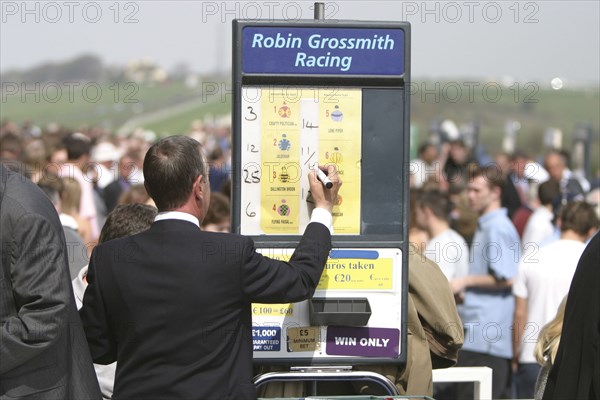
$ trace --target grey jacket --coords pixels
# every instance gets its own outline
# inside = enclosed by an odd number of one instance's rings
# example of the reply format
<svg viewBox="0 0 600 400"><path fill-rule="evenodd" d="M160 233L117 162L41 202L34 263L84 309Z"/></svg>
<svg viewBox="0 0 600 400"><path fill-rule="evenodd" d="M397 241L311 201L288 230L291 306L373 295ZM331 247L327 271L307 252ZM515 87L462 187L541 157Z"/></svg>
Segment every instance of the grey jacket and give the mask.
<svg viewBox="0 0 600 400"><path fill-rule="evenodd" d="M19 398L52 400L57 399L97 399L101 398L89 351L77 312L71 287L64 234L56 212L49 199L30 180L0 165L0 399Z"/></svg>

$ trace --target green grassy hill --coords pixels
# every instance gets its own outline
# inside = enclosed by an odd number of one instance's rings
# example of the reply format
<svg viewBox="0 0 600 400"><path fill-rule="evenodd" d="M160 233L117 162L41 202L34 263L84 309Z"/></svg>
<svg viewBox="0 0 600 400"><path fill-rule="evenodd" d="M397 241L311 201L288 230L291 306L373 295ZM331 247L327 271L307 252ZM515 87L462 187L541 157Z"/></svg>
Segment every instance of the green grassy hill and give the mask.
<svg viewBox="0 0 600 400"><path fill-rule="evenodd" d="M486 149L492 154L500 150L507 120L517 120L521 126L516 138L517 146L535 155L543 153L543 136L548 127L557 128L563 131L563 148L571 150L575 128L580 123L590 123L593 129L595 141L592 145L592 166L594 171L600 168L599 134L600 128L600 90L596 88L592 90L541 89L535 84L515 84L509 87L490 85L468 86L458 82L416 82L412 84L411 124L418 129L418 142L426 140L431 120L451 119L458 125L472 121L478 122L480 127L480 139ZM167 84L149 86L123 83L102 85L100 95L95 87L89 87L87 95L83 90L83 84L75 88L71 99L67 87L63 86L62 97L54 102L56 91L51 87L41 87L37 98L32 94L3 95L0 113L0 119L9 119L19 123L29 119L42 127L53 121L75 129L82 125L99 125L114 131L126 132L138 126L155 131L160 136L187 132L194 120L203 119L208 115L216 116L227 115L231 112L231 95L202 97L201 86L191 89L178 81ZM227 89L232 86L227 82Z"/></svg>

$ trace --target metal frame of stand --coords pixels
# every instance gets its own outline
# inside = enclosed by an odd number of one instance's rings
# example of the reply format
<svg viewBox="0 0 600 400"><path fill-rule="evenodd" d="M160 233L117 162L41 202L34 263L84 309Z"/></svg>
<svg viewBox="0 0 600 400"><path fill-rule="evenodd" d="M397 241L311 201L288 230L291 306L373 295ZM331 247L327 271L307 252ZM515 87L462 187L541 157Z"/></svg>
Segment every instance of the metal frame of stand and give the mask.
<svg viewBox="0 0 600 400"><path fill-rule="evenodd" d="M271 372L258 375L254 378L254 382L257 388L266 383L280 381L311 381L307 395L312 396L317 395L317 381L369 381L377 383L384 387L390 396L396 396L400 395L398 389L393 382L383 375L374 372L366 371L352 371L352 366L309 366L307 367L290 367L290 372Z"/></svg>

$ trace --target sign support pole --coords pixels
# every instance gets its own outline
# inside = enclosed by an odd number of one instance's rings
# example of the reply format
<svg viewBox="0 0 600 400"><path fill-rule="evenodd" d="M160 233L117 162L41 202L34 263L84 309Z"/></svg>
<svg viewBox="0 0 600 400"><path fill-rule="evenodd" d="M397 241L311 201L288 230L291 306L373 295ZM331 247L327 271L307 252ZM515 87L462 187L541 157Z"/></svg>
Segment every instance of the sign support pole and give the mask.
<svg viewBox="0 0 600 400"><path fill-rule="evenodd" d="M314 5L314 19L317 20L324 20L324 14L325 6L323 2L315 2Z"/></svg>

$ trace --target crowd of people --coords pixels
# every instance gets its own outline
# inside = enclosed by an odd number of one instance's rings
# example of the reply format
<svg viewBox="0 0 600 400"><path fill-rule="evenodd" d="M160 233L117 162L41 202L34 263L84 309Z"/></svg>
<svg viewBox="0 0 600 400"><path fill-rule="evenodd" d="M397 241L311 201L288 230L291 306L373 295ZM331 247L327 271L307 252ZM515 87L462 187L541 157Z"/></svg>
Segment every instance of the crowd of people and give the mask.
<svg viewBox="0 0 600 400"><path fill-rule="evenodd" d="M464 343L458 355L458 366L487 366L493 369L493 398L539 398L557 352L566 299L579 260L587 243L600 228L600 176L588 181L580 172L569 170L569 154L558 150L549 150L540 162L524 152L495 154L493 163L483 162L461 139L439 145L424 143L407 170L410 180L409 238L413 255L438 265L448 282L464 328ZM77 306L81 309L88 282L88 270L93 249L113 239L138 234L149 229L160 211L171 209L155 202L161 195L146 190L166 183L144 175L144 161L157 138L140 129L127 137L116 137L100 128L86 128L73 132L55 125L41 130L4 121L0 127L0 164L26 177L42 189L57 212L66 243L68 264ZM195 121L187 135L202 145L211 195L209 204L203 202L201 183L190 190L198 190L198 202L207 209L198 211L202 231L229 232L231 228L231 132L228 125L205 125ZM102 395L106 398L112 397L116 366L112 365L95 365ZM472 385L439 387L435 395L440 398L467 398L472 395ZM114 345L111 341L90 345L94 360L116 361ZM96 308L87 308L85 325L94 326L105 340L110 335L98 321L103 311ZM117 333L130 340L131 333L126 329ZM126 380L121 380L123 390L130 390ZM254 296L262 297L261 290L254 288ZM102 296L97 286L93 293Z"/></svg>
<svg viewBox="0 0 600 400"><path fill-rule="evenodd" d="M0 127L0 162L8 168L17 171L41 187L51 198L60 216L67 242L71 275L73 279L87 263L108 215L117 205L130 204L143 204L154 205L144 186L143 161L146 153L156 136L140 129L127 137L115 138L111 133L98 128L83 129L73 132L52 124L45 130L20 127L9 121L4 121ZM211 170L211 189L215 192L222 192L223 197L217 194L214 206L206 223L211 230L229 231L230 168L228 159L231 146L229 125L204 125L197 120L191 127L189 135L199 141L207 154L208 164L214 166Z"/></svg>
<svg viewBox="0 0 600 400"><path fill-rule="evenodd" d="M600 227L600 176L590 182L583 175L570 170L568 153L556 150L547 151L541 164L524 152L495 154L493 164L480 162L461 139L438 146L427 142L420 147L418 159L412 161L410 167L411 197L410 240L415 242L422 255L436 262L445 274L453 291L465 332L465 342L459 354L457 366L486 366L493 369L493 398L538 398L544 390L536 387L540 370L552 362L556 348L556 336L549 341L546 333L542 350L534 351L543 327L553 320L562 301L568 293L577 264L586 244ZM472 388L468 384L456 387L442 387L436 394L438 398L472 398Z"/></svg>

